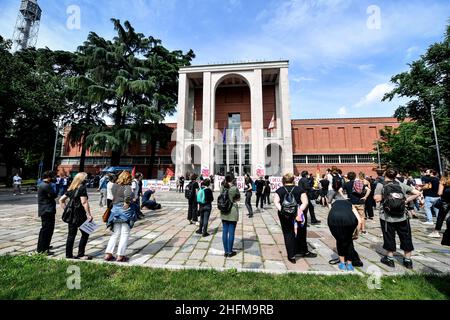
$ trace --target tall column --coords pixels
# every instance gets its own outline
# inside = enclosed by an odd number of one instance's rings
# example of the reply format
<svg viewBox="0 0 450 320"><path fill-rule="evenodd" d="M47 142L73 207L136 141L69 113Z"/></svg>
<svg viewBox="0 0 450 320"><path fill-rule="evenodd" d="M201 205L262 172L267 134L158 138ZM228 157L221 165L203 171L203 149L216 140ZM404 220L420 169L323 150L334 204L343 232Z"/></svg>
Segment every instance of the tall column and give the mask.
<svg viewBox="0 0 450 320"><path fill-rule="evenodd" d="M187 74L183 73L179 73L178 108L177 132L176 151L176 176L178 177L185 174L184 172L185 162L185 131L186 111L188 99L189 87L189 83L187 78Z"/></svg>
<svg viewBox="0 0 450 320"><path fill-rule="evenodd" d="M262 84L262 69L255 69L254 72L253 82L251 84L251 124L252 128L251 143L251 152L252 174L256 176L256 169L258 165L266 166L265 165L264 134L263 129L263 107Z"/></svg>
<svg viewBox="0 0 450 320"><path fill-rule="evenodd" d="M281 105L281 113L280 117L282 122L282 137L283 141L282 146L283 147L282 154L282 169L283 173L290 172L294 171L293 164L292 131L291 124L291 112L289 90L289 85L288 68L286 67L284 68L280 68L280 74L279 85Z"/></svg>
<svg viewBox="0 0 450 320"><path fill-rule="evenodd" d="M211 72L204 72L203 77L203 90L202 129L202 143L201 166L207 166L211 173L213 169L211 162L213 151L214 144L211 138L214 132L212 119L213 115L212 100L212 94L213 94L211 86Z"/></svg>

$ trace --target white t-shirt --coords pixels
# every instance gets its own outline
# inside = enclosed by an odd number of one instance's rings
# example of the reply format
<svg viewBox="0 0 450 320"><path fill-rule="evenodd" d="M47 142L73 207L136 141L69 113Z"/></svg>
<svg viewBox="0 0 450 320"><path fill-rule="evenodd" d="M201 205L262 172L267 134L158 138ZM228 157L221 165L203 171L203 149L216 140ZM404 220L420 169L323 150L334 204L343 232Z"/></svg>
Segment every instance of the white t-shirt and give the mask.
<svg viewBox="0 0 450 320"><path fill-rule="evenodd" d="M21 185L22 178L19 176L14 176L13 179L13 184L16 185Z"/></svg>
<svg viewBox="0 0 450 320"><path fill-rule="evenodd" d="M333 178L331 174L327 174L327 179L329 182L328 190L330 191L333 190L332 186Z"/></svg>
<svg viewBox="0 0 450 320"><path fill-rule="evenodd" d="M114 184L113 182L109 181L107 184L107 199L109 200L113 200L113 197L112 188Z"/></svg>

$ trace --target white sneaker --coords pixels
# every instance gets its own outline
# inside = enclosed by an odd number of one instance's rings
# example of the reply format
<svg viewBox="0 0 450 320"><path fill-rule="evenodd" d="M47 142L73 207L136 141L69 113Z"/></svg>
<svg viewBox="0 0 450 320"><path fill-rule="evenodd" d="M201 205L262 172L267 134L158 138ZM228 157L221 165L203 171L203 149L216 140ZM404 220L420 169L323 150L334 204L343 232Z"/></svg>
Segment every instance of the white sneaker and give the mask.
<svg viewBox="0 0 450 320"><path fill-rule="evenodd" d="M201 224L198 222L196 222L195 225L198 226Z"/></svg>
<svg viewBox="0 0 450 320"><path fill-rule="evenodd" d="M428 235L428 237L433 238L441 238L441 234L440 236L439 231L435 231L431 233Z"/></svg>
<svg viewBox="0 0 450 320"><path fill-rule="evenodd" d="M426 221L428 222L422 222L423 225L434 225L434 223L432 222Z"/></svg>

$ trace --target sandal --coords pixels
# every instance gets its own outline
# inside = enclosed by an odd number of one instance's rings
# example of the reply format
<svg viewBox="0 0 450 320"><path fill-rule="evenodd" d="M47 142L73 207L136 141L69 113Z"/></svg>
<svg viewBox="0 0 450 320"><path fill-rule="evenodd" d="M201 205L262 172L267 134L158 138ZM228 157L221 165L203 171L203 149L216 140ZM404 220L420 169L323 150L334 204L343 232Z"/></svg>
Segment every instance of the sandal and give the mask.
<svg viewBox="0 0 450 320"><path fill-rule="evenodd" d="M120 259L116 259L116 262L125 263L129 261L129 258L127 257L123 257Z"/></svg>
<svg viewBox="0 0 450 320"><path fill-rule="evenodd" d="M112 255L109 256L104 258L105 261L116 261L116 258Z"/></svg>
<svg viewBox="0 0 450 320"><path fill-rule="evenodd" d="M76 258L83 261L87 261L92 260L92 257L85 255L83 256L78 257Z"/></svg>

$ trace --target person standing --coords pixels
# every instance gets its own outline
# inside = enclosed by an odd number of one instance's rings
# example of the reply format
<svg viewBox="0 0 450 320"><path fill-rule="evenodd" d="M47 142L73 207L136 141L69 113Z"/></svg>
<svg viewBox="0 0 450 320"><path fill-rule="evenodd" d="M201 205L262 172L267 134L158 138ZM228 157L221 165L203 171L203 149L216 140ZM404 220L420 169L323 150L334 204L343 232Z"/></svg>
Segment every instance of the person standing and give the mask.
<svg viewBox="0 0 450 320"><path fill-rule="evenodd" d="M271 191L271 186L270 182L269 177L267 174L265 177L264 195L264 204L271 205L270 199Z"/></svg>
<svg viewBox="0 0 450 320"><path fill-rule="evenodd" d="M197 181L196 181L198 177L195 173L190 176L191 180L189 184L186 186L185 195L188 201L188 219L190 224L196 223L197 225L198 221L198 213L197 206L198 208L197 197L197 193L199 189L199 185Z"/></svg>
<svg viewBox="0 0 450 320"><path fill-rule="evenodd" d="M184 191L184 182L185 180L184 176L180 176L182 177L179 177L178 184L178 189L179 187L178 191L179 193L183 193Z"/></svg>
<svg viewBox="0 0 450 320"><path fill-rule="evenodd" d="M107 208L111 209L112 207L113 194L112 193L112 188L116 179L116 176L113 174L109 174L108 177L108 181L106 189L107 207Z"/></svg>
<svg viewBox="0 0 450 320"><path fill-rule="evenodd" d="M313 258L317 257L317 254L310 252L307 243L307 216L305 212L309 201L305 190L298 186L295 186L295 177L292 173L288 173L283 176L282 180L283 186L276 190L274 197L274 204L277 209L284 238L288 259L291 263L296 264L296 255L305 258ZM294 208L293 212L289 212L291 208Z"/></svg>
<svg viewBox="0 0 450 320"><path fill-rule="evenodd" d="M128 262L129 260L126 254L130 232L137 220L137 212L135 209L134 201L136 198L132 191L131 185L132 183L132 178L131 173L127 171L123 171L117 179L112 188L113 198L113 206L106 226L113 232L107 246L104 260L107 261ZM118 239L119 241L117 252L117 259L113 255Z"/></svg>
<svg viewBox="0 0 450 320"><path fill-rule="evenodd" d="M331 207L333 200L337 198L339 195L339 190L342 186L343 182L343 178L342 177L339 173L339 169L336 167L334 165L327 175L327 177L330 183L329 185L329 189L327 199L329 209L331 209Z"/></svg>
<svg viewBox="0 0 450 320"><path fill-rule="evenodd" d="M301 189L305 191L308 198L308 205L306 209L305 210L304 214L307 215L309 211L311 218L311 224L319 224L322 222L316 218L315 213L315 209L311 199L313 190L312 186L311 181L309 177L308 171L303 171L301 174L301 178L298 185Z"/></svg>
<svg viewBox="0 0 450 320"><path fill-rule="evenodd" d="M374 219L374 208L376 204L374 198L374 193L376 186L375 180L371 178L370 177L367 181L369 182L370 189L370 193L369 193L365 202L365 215L367 219L372 220Z"/></svg>
<svg viewBox="0 0 450 320"><path fill-rule="evenodd" d="M50 251L50 246L55 226L56 204L57 193L55 191L52 187L53 172L47 170L42 177L43 181L38 188L38 214L41 219L42 224L39 235L37 246L37 253L51 255L55 254Z"/></svg>
<svg viewBox="0 0 450 320"><path fill-rule="evenodd" d="M107 204L107 185L109 181L108 177L109 176L105 175L100 179L99 184L99 188L96 190L100 192L100 196L99 205L101 208L104 206L104 203Z"/></svg>
<svg viewBox="0 0 450 320"><path fill-rule="evenodd" d="M60 186L60 195L63 196L67 191L68 185L70 185L69 180L67 176L63 176L60 181L61 185Z"/></svg>
<svg viewBox="0 0 450 320"><path fill-rule="evenodd" d="M446 217L450 210L450 171L445 171L440 181L438 193L440 197L439 205L439 212L437 218L436 226L434 231L428 235L428 237L435 238L441 238L440 232L442 228L443 222L445 221ZM448 223L447 228L448 230Z"/></svg>
<svg viewBox="0 0 450 320"><path fill-rule="evenodd" d="M232 174L227 174L222 184L220 192L222 197L228 197L230 204L231 209L225 212L221 212L220 217L222 221L223 231L222 235L222 239L224 250L224 256L228 258L235 256L238 253L233 250L233 248L236 228L239 217L238 201L240 200L240 193L236 185L236 181Z"/></svg>
<svg viewBox="0 0 450 320"><path fill-rule="evenodd" d="M256 209L260 212L259 208L258 210L258 206L259 204L261 211L263 208L263 197L265 186L265 182L263 177L262 176L257 180L255 181L256 191Z"/></svg>
<svg viewBox="0 0 450 320"><path fill-rule="evenodd" d="M208 237L210 235L208 232L208 225L209 219L212 209L212 203L214 199L212 190L210 188L211 182L208 178L203 181L202 187L198 194L201 199L197 199L198 205L198 211L200 215L200 221L199 228L196 233L200 234L204 237ZM202 194L203 192L203 196L201 196Z"/></svg>
<svg viewBox="0 0 450 320"><path fill-rule="evenodd" d="M331 233L336 240L336 246L339 258L339 264L338 266L341 271L354 271L353 261L358 261L359 257L356 253L353 243L354 236L361 229L362 223L362 219L359 213L349 201L345 200L338 200L333 203L328 216L328 225Z"/></svg>
<svg viewBox="0 0 450 320"><path fill-rule="evenodd" d="M431 210L433 209L436 216L438 215L438 209L434 206L439 200L440 198L438 194L439 186L439 180L437 177L437 172L434 170L427 170L425 175L422 180L424 185L422 189L425 202L425 210L427 218L427 221L422 223L425 225L434 225L433 220L433 215Z"/></svg>
<svg viewBox="0 0 450 320"><path fill-rule="evenodd" d="M377 184L374 195L375 201L381 203L379 211L381 227L384 241L383 248L387 251L387 255L381 259L381 263L393 268L395 266L393 254L396 250L395 234L397 233L400 239L400 247L404 252L404 256L403 263L406 268L413 269L413 264L411 258L411 254L414 249L412 239L412 235L406 208L406 203L411 202L420 195L420 192L411 187L396 181L397 171L393 169L387 169L384 175L384 182Z"/></svg>
<svg viewBox="0 0 450 320"><path fill-rule="evenodd" d="M323 176L322 174L322 179L319 181L320 189L321 205L324 207L328 206L327 205L327 196L329 188L330 183L325 174Z"/></svg>
<svg viewBox="0 0 450 320"><path fill-rule="evenodd" d="M343 184L343 186L339 189L339 193L343 199L344 198L343 191L347 194L348 199L351 203L354 209L359 213L361 220L361 233L366 235L365 224L365 202L367 198L370 193L370 189L366 187L362 180L356 178L356 172L350 172L346 175L349 181Z"/></svg>
<svg viewBox="0 0 450 320"><path fill-rule="evenodd" d="M141 194L140 187L140 181L141 181L143 177L142 173L137 172L139 173L136 173L131 185L132 192L135 198L133 200L133 205L137 205L135 209L138 215L138 219L142 219L145 217L141 210L140 209L140 198Z"/></svg>
<svg viewBox="0 0 450 320"><path fill-rule="evenodd" d="M246 176L245 179L244 193L245 195L245 204L248 211L248 217L251 218L253 217L253 211L251 201L252 196L253 192L253 186L252 179L248 176Z"/></svg>
<svg viewBox="0 0 450 320"><path fill-rule="evenodd" d="M13 178L13 189L14 187L13 195L16 196L18 194L24 195L22 194L24 194L21 189L22 179L19 174L18 171Z"/></svg>
<svg viewBox="0 0 450 320"><path fill-rule="evenodd" d="M59 203L63 210L66 210L66 200L69 199L78 205L72 207L78 211L73 214L79 217L76 222L68 222L68 233L66 245L66 258L69 259L91 260L91 257L85 255L85 249L89 238L89 234L81 230L80 229L82 235L79 243L78 254L75 258L73 255L73 248L78 229L87 220L93 220L90 210L86 185L87 174L83 172L77 174L65 194L60 198Z"/></svg>

